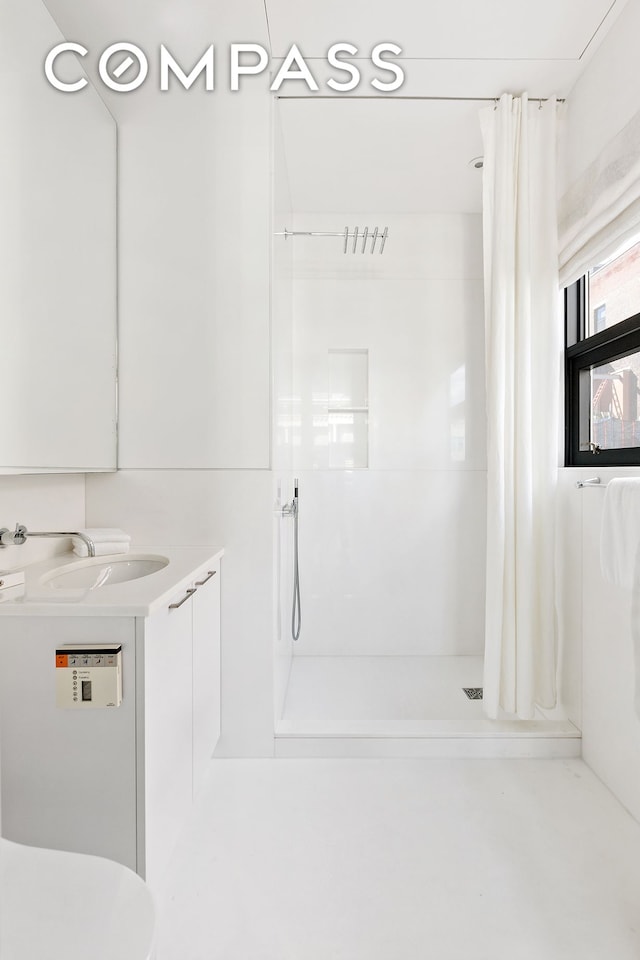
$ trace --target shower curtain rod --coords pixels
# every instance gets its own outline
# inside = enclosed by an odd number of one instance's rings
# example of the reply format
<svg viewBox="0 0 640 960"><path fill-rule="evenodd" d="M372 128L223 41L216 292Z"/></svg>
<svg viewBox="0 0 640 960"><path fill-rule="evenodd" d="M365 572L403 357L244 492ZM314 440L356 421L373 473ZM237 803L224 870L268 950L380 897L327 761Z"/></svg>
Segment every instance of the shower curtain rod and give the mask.
<svg viewBox="0 0 640 960"><path fill-rule="evenodd" d="M289 100L301 99L308 100L380 100L429 101L477 102L497 103L501 97L468 97L403 95L395 96L387 94L375 95L357 95L353 96L327 95L276 95L276 99ZM550 97L538 97L528 96L529 101L541 103L549 101ZM566 98L556 98L556 103L564 103Z"/></svg>

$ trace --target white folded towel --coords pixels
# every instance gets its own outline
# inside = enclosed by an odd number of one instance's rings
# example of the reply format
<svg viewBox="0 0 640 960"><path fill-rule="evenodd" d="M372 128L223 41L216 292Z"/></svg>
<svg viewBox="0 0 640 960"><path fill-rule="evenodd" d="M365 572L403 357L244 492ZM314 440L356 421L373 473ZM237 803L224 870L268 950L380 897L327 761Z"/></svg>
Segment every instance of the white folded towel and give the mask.
<svg viewBox="0 0 640 960"><path fill-rule="evenodd" d="M604 578L609 582L630 590L633 586L640 541L640 478L620 478L609 481L606 489L601 530L601 571Z"/></svg>
<svg viewBox="0 0 640 960"><path fill-rule="evenodd" d="M104 556L128 553L130 546L131 537L123 531L117 528L88 528L79 530L93 541L96 556ZM73 551L78 556L85 557L89 555L88 545L79 537L72 537Z"/></svg>
<svg viewBox="0 0 640 960"><path fill-rule="evenodd" d="M130 542L131 538L126 532L118 528L80 528L79 532L89 536L95 543L102 542Z"/></svg>

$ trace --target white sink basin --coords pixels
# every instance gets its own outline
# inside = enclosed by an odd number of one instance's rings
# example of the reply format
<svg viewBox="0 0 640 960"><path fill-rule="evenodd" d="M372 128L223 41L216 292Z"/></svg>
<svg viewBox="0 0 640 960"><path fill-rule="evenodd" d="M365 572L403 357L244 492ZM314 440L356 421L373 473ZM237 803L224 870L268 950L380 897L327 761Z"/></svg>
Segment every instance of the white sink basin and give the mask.
<svg viewBox="0 0 640 960"><path fill-rule="evenodd" d="M146 577L166 567L170 561L165 556L140 554L109 557L88 558L65 564L50 571L41 578L41 583L55 589L72 589L93 590Z"/></svg>

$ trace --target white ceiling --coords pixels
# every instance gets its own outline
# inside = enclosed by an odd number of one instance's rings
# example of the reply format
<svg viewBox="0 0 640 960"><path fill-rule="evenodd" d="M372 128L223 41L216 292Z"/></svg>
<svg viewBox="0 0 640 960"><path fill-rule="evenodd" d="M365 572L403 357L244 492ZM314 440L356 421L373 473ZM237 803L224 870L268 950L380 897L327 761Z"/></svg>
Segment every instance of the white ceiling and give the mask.
<svg viewBox="0 0 640 960"><path fill-rule="evenodd" d="M482 150L478 119L479 103L448 101L410 101L402 97L495 97L505 91L529 93L530 97L567 94L628 0L310 0L82 0L44 0L65 35L98 51L119 38L151 47L163 42L187 62L212 42L220 52L230 41L270 44L273 57L282 57L294 41L309 59L323 95L332 93L324 84L330 72L324 60L329 45L341 41L354 43L364 59L377 42L394 41L403 47L404 87L382 100L356 100L354 96L374 93L368 82L375 71L362 59L363 79L354 95L334 95L332 99L279 100L293 210L298 211L339 211L416 212L424 210L478 211L481 206L481 178L467 163ZM296 96L309 93L301 82L292 80L280 93ZM108 100L116 112L123 108L116 94Z"/></svg>
<svg viewBox="0 0 640 960"><path fill-rule="evenodd" d="M265 0L273 55L283 57L292 42L298 43L305 56L323 58L331 44L340 41L351 41L367 54L377 42L395 41L403 48L403 57L417 59L579 59L613 5L613 0L440 0L434 3L427 0L293 0Z"/></svg>
<svg viewBox="0 0 640 960"><path fill-rule="evenodd" d="M370 100L299 98L278 102L293 211L402 213L455 211L460 212L481 211L481 172L469 166L468 161L483 151L477 112L482 104L462 101Z"/></svg>
<svg viewBox="0 0 640 960"><path fill-rule="evenodd" d="M471 101L407 100L402 97L495 97L504 92L528 92L530 96L567 96L589 59L624 6L625 0L450 0L437 3L420 0L312 0L265 0L272 51L281 57L295 41L309 60L323 95L331 94L323 82L329 72L322 61L330 44L342 40L354 43L365 58L377 41L395 41L403 48L402 63L407 80L394 98L356 101L351 97L281 99L279 106L293 211L480 212L482 177L468 162L483 152L478 115L483 104ZM367 83L372 72L362 61L363 79L355 94L364 95L375 93ZM299 82L283 92L287 95L304 93Z"/></svg>

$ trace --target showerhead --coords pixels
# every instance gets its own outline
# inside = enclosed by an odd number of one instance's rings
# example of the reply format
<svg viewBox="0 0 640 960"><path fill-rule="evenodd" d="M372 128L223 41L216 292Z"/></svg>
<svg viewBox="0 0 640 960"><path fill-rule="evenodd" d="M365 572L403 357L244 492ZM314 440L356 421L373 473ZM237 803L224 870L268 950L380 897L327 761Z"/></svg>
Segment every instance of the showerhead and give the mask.
<svg viewBox="0 0 640 960"><path fill-rule="evenodd" d="M370 253L373 254L376 248L376 244L379 236L382 238L378 252L382 255L388 234L388 228L386 226L381 234L378 225L371 231L367 225L361 233L357 225L350 233L349 227L345 227L343 235L344 239L344 253L346 254L350 252L355 255L358 251L358 239L362 241L359 251L363 255L366 251L367 245L370 240ZM350 239L353 241L350 249L349 244Z"/></svg>
<svg viewBox="0 0 640 960"><path fill-rule="evenodd" d="M276 232L274 236L283 236L287 239L294 236L317 237L342 237L344 241L344 253L365 253L367 249L367 244L370 243L370 254L376 253L376 245L379 237L381 241L378 250L379 255L383 253L388 234L388 226L381 232L377 225L372 232L368 226L361 232L357 225L353 230L346 226L343 232L323 231L290 231L287 227L282 231Z"/></svg>

